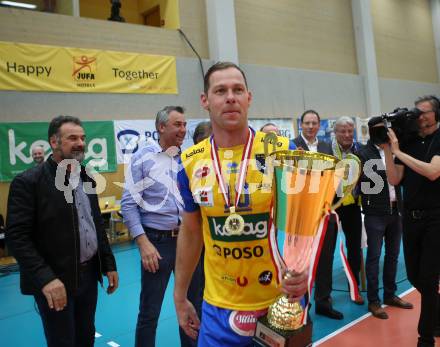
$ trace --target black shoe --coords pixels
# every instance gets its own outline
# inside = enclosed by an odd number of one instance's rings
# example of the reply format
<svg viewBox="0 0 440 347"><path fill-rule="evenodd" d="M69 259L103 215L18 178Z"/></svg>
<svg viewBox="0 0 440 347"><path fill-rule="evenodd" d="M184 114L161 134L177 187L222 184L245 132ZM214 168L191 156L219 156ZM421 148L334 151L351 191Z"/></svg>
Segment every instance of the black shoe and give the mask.
<svg viewBox="0 0 440 347"><path fill-rule="evenodd" d="M409 302L403 300L397 296L393 296L393 297L385 299L384 300L384 304L389 305L387 306L392 306L405 309L413 309L413 305Z"/></svg>
<svg viewBox="0 0 440 347"><path fill-rule="evenodd" d="M371 312L374 317L381 319L388 319L388 315L385 311L381 306L380 303L374 302L368 304L368 311Z"/></svg>
<svg viewBox="0 0 440 347"><path fill-rule="evenodd" d="M318 315L322 315L327 317L331 319L340 320L342 320L344 317L342 313L338 311L333 309L330 305L328 306L323 306L317 305L315 309L315 313Z"/></svg>
<svg viewBox="0 0 440 347"><path fill-rule="evenodd" d="M434 332L434 336L436 337L440 337L440 325L439 325L435 328Z"/></svg>

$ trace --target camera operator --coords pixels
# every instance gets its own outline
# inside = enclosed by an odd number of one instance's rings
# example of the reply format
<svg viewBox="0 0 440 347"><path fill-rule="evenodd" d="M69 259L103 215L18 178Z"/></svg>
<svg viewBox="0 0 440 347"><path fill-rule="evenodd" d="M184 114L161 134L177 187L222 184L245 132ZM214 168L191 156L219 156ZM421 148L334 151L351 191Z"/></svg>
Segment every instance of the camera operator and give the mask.
<svg viewBox="0 0 440 347"><path fill-rule="evenodd" d="M433 96L425 96L416 100L415 105L422 112L417 121L419 130L418 135L400 148L398 139L392 129L388 129L389 143L384 146L387 176L390 184L395 185L402 184L403 188L404 213L403 232L403 241L405 262L409 281L421 294L421 310L418 327L419 338L418 347L435 346L434 336L439 334L440 315L438 285L440 264L440 257L438 253L440 249L440 132L438 124L440 109L440 100ZM397 157L393 161L393 154Z"/></svg>

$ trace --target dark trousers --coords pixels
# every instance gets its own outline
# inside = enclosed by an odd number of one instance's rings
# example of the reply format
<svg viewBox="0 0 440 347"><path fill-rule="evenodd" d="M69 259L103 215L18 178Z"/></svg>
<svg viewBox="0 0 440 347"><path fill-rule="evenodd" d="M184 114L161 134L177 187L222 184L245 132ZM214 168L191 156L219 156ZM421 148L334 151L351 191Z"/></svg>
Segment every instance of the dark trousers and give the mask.
<svg viewBox="0 0 440 347"><path fill-rule="evenodd" d="M47 300L43 294L34 295L42 321L45 335L48 347L89 347L94 345L95 333L95 315L97 300L97 271L95 262L88 266L79 270L79 290L74 294L68 295L66 308L61 311L56 311L48 307Z"/></svg>
<svg viewBox="0 0 440 347"><path fill-rule="evenodd" d="M433 336L436 325L440 323L440 309L438 288L439 284L440 264L440 215L434 215L426 216L421 219L413 219L408 212L404 215L403 236L404 254L408 278L410 282L421 294L421 310L418 327L419 341L434 346L434 340Z"/></svg>
<svg viewBox="0 0 440 347"><path fill-rule="evenodd" d="M384 300L393 297L397 288L395 281L396 279L397 266L402 232L401 218L396 211L393 215L385 215L381 216L371 215L366 215L364 220L367 236L367 242L368 246L367 251L366 266L367 288L367 295L369 303L380 303L378 294L379 286L379 266L383 242L385 240L385 250L383 274L383 280L384 292L383 296Z"/></svg>
<svg viewBox="0 0 440 347"><path fill-rule="evenodd" d="M339 207L336 211L341 222L343 231L345 235L348 262L352 271L354 277L359 287L359 276L361 261L361 247L362 225L361 211L359 206L354 204Z"/></svg>
<svg viewBox="0 0 440 347"><path fill-rule="evenodd" d="M159 261L159 270L155 273L144 270L141 263L141 288L139 310L135 338L135 347L155 347L156 331L164 296L171 274L174 270L176 257L176 244L177 238L167 237L162 237L159 233L153 234L147 233L148 238L156 248L162 257ZM200 318L202 300L202 287L204 283L203 272L202 274L200 261L193 276L188 293L188 298L193 304ZM187 336L183 330L179 328L180 339L182 347L197 346L196 341Z"/></svg>
<svg viewBox="0 0 440 347"><path fill-rule="evenodd" d="M330 305L330 299L332 288L334 252L335 251L337 235L337 228L336 219L333 214L330 218L324 240L321 251L320 257L319 259L315 277L315 286L314 297L316 305Z"/></svg>

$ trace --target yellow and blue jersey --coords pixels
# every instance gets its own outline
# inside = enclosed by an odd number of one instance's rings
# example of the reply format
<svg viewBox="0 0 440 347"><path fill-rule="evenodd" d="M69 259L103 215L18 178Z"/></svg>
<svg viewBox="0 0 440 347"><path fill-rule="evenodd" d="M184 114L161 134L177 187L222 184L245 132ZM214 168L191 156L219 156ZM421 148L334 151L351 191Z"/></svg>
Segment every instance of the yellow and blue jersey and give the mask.
<svg viewBox="0 0 440 347"><path fill-rule="evenodd" d="M184 203L184 209L189 213L200 209L205 250L205 286L204 299L212 305L233 310L258 310L268 307L280 293L277 287L277 274L279 270L273 260L276 244L274 232L271 228L270 212L272 200L272 179L265 169L264 139L265 133L256 132L249 159L245 182L236 210L244 218L245 226L241 235L231 235L225 228L225 221L230 213L219 188L211 157L211 146L209 138L184 151L181 156L183 168L178 175L179 186ZM230 203L234 204L238 178L244 145L227 148L217 148L222 173L227 187ZM287 138L278 137L275 150L285 150L292 147Z"/></svg>

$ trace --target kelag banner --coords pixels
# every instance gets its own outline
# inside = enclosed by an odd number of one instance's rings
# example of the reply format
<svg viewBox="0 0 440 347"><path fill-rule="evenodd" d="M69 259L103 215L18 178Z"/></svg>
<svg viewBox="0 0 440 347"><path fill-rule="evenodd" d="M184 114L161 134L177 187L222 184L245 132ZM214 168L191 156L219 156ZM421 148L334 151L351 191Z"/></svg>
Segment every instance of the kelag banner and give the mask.
<svg viewBox="0 0 440 347"><path fill-rule="evenodd" d="M31 154L32 147L36 145L40 145L44 147L47 159L51 151L47 138L48 123L42 122L29 122L27 123L0 123L0 181L10 181L19 173L33 166L34 165ZM116 171L116 159L114 135L113 121L97 121L95 122L83 122L83 126L86 134L86 151L84 163L93 167L99 172L112 172Z"/></svg>
<svg viewBox="0 0 440 347"><path fill-rule="evenodd" d="M70 48L29 44L0 42L0 90L42 91L59 92L85 92L128 93L177 94L176 62L174 57L88 49Z"/></svg>

